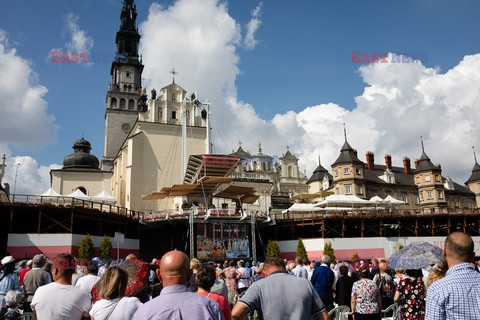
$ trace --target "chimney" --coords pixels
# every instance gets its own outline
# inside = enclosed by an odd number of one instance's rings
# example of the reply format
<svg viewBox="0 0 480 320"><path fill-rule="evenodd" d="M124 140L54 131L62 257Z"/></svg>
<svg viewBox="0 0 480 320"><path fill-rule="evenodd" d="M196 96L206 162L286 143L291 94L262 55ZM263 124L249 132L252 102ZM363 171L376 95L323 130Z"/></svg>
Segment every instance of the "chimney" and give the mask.
<svg viewBox="0 0 480 320"><path fill-rule="evenodd" d="M403 158L404 171L405 173L410 174L411 174L411 165L410 158L406 157Z"/></svg>
<svg viewBox="0 0 480 320"><path fill-rule="evenodd" d="M358 152L355 148L353 151L356 157L357 155L358 157Z"/></svg>
<svg viewBox="0 0 480 320"><path fill-rule="evenodd" d="M391 155L386 154L385 157L385 159L386 169L391 170L392 170L392 166Z"/></svg>
<svg viewBox="0 0 480 320"><path fill-rule="evenodd" d="M439 169L441 170L441 164L436 164L435 166Z"/></svg>
<svg viewBox="0 0 480 320"><path fill-rule="evenodd" d="M419 159L415 159L414 164L415 168L417 169L419 165Z"/></svg>
<svg viewBox="0 0 480 320"><path fill-rule="evenodd" d="M369 150L366 154L367 167L369 170L373 170L375 169L374 158L374 153L370 151Z"/></svg>

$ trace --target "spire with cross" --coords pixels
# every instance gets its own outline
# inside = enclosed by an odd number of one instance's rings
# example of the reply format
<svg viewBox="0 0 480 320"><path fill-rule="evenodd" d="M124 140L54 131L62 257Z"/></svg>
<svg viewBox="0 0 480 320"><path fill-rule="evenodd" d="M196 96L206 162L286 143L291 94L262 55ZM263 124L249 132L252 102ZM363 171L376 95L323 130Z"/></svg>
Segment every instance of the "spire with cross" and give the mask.
<svg viewBox="0 0 480 320"><path fill-rule="evenodd" d="M175 83L175 75L179 74L177 73L179 72L176 72L175 68L172 68L172 70L168 72L171 73L173 77L172 76L173 80L172 78L172 83Z"/></svg>
<svg viewBox="0 0 480 320"><path fill-rule="evenodd" d="M420 138L422 150L422 153L426 152L424 150L423 136L421 134Z"/></svg>
<svg viewBox="0 0 480 320"><path fill-rule="evenodd" d="M347 140L346 125L345 123L344 123L343 122L344 132L344 136L346 142Z"/></svg>
<svg viewBox="0 0 480 320"><path fill-rule="evenodd" d="M477 159L475 150L475 146L472 146L472 147L474 158L475 163L477 163Z"/></svg>

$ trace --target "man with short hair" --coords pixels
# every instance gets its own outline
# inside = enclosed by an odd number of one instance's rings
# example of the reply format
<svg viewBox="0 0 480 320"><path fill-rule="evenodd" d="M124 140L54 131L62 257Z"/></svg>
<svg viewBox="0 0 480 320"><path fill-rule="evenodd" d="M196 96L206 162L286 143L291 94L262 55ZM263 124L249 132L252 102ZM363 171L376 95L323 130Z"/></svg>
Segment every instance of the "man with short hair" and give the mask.
<svg viewBox="0 0 480 320"><path fill-rule="evenodd" d="M295 268L292 269L291 273L297 277L308 279L308 273L306 269L302 266L302 258L298 256L295 259L295 264L296 264Z"/></svg>
<svg viewBox="0 0 480 320"><path fill-rule="evenodd" d="M323 255L321 258L322 264L315 268L311 278L311 282L315 289L318 294L325 305L328 312L334 308L333 302L333 285L335 280L335 276L333 272L329 267L330 261L330 257L327 255Z"/></svg>
<svg viewBox="0 0 480 320"><path fill-rule="evenodd" d="M476 272L469 262L472 262L475 255L474 250L474 243L472 239L468 234L461 232L455 232L447 236L444 247L444 258L449 268L444 278L436 281L432 283L428 290L426 300L426 305L425 320L472 319L478 319L480 307L480 273Z"/></svg>
<svg viewBox="0 0 480 320"><path fill-rule="evenodd" d="M208 298L189 291L187 287L192 274L189 263L188 257L181 251L169 251L162 257L160 267L157 271L157 275L163 284L163 288L159 296L151 300L140 307L134 315L133 320L137 320L150 319L150 320L171 319L208 320L224 319L218 304L218 303Z"/></svg>
<svg viewBox="0 0 480 320"><path fill-rule="evenodd" d="M24 308L27 311L31 311L30 304L37 289L41 286L51 283L51 277L49 273L42 269L45 264L47 258L42 254L38 254L33 257L32 262L32 268L29 272L25 274L24 279L24 287L26 295L26 301L24 304Z"/></svg>
<svg viewBox="0 0 480 320"><path fill-rule="evenodd" d="M53 262L52 273L54 282L40 287L36 291L32 301L31 306L37 320L48 320L52 319L61 320L71 320L90 319L89 312L91 308L91 299L88 293L78 288L72 286L72 276L75 270L76 265L75 258L69 254L65 253L57 256Z"/></svg>
<svg viewBox="0 0 480 320"><path fill-rule="evenodd" d="M268 258L264 264L264 271L267 277L260 281L254 282L237 303L232 311L233 318L243 320L248 319L247 314L256 310L259 314L259 319L272 320L298 320L309 319L314 316L318 319L330 320L324 305L312 285L305 279L291 276L287 273L284 261L279 258Z"/></svg>

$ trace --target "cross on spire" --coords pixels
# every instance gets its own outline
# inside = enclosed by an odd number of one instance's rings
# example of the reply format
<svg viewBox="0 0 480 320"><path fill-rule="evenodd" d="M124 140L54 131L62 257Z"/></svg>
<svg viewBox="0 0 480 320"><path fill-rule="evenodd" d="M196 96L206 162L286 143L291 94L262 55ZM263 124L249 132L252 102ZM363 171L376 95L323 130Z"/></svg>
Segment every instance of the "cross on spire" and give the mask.
<svg viewBox="0 0 480 320"><path fill-rule="evenodd" d="M422 150L422 153L424 153L424 148L423 137L421 134L420 138Z"/></svg>
<svg viewBox="0 0 480 320"><path fill-rule="evenodd" d="M175 75L179 74L178 73L178 71L177 73L174 67L171 71L168 72L171 73L173 76L172 83L175 83Z"/></svg>
<svg viewBox="0 0 480 320"><path fill-rule="evenodd" d="M347 140L346 126L345 123L343 123L344 131L344 136L346 142Z"/></svg>

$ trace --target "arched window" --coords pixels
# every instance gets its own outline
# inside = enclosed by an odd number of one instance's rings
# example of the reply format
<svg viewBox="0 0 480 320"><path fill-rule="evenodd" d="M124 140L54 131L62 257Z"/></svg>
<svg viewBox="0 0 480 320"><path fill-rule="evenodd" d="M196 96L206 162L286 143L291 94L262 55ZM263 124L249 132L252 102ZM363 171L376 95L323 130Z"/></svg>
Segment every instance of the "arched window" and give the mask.
<svg viewBox="0 0 480 320"><path fill-rule="evenodd" d="M176 97L175 93L172 93L172 101L176 101Z"/></svg>
<svg viewBox="0 0 480 320"><path fill-rule="evenodd" d="M264 161L262 164L262 170L265 171L267 170L266 165L266 164Z"/></svg>
<svg viewBox="0 0 480 320"><path fill-rule="evenodd" d="M129 110L133 110L135 107L135 103L133 99L130 99L128 104L128 108Z"/></svg>
<svg viewBox="0 0 480 320"><path fill-rule="evenodd" d="M130 85L128 85L128 92L131 92L132 88L132 86Z"/></svg>
<svg viewBox="0 0 480 320"><path fill-rule="evenodd" d="M292 167L290 166L288 166L287 171L287 175L288 177L292 177Z"/></svg>
<svg viewBox="0 0 480 320"><path fill-rule="evenodd" d="M128 85L124 84L123 91L127 92L125 91L127 91L127 86Z"/></svg>
<svg viewBox="0 0 480 320"><path fill-rule="evenodd" d="M111 98L111 108L116 108L117 106L117 99L115 98Z"/></svg>
<svg viewBox="0 0 480 320"><path fill-rule="evenodd" d="M126 105L126 101L123 97L120 101L120 109L125 109Z"/></svg>
<svg viewBox="0 0 480 320"><path fill-rule="evenodd" d="M82 192L86 195L87 195L87 191L86 188L82 187L77 187L76 190L80 190Z"/></svg>

